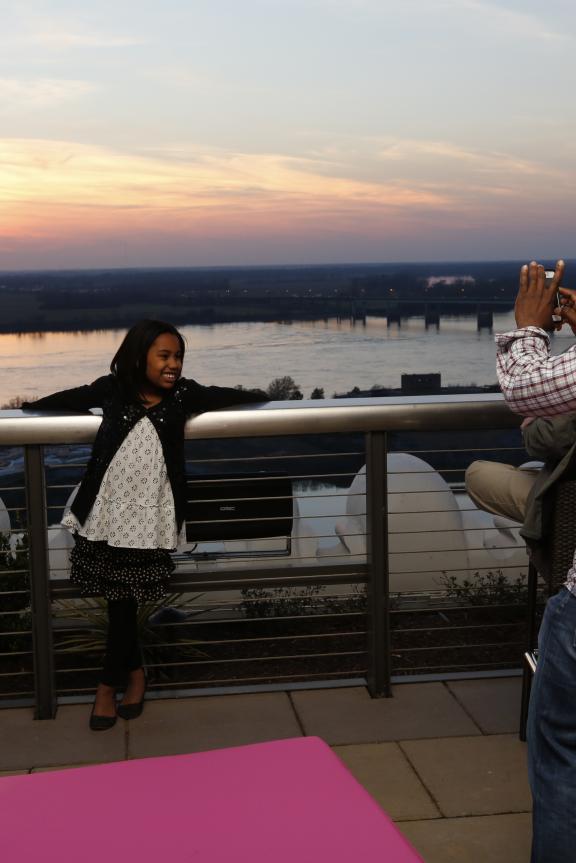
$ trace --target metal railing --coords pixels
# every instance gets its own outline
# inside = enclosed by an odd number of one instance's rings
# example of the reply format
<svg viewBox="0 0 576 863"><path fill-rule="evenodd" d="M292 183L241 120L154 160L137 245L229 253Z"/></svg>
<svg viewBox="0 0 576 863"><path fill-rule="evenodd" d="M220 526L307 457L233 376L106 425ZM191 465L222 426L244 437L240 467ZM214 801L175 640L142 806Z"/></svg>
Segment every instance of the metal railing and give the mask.
<svg viewBox="0 0 576 863"><path fill-rule="evenodd" d="M462 489L463 467L480 451L492 458L523 461L519 439L482 442L481 435L516 429L519 422L497 394L285 402L213 412L193 417L186 426L189 471L194 479L213 473L279 472L290 479L294 489L293 534L287 550L267 541L213 543L179 549L170 600L146 612L153 628L150 663L157 691L164 694L231 686L286 686L366 681L373 696L390 695L391 680L397 676L466 675L474 667L497 673L521 661L523 608L507 589L525 563L517 541L503 550L495 582L493 562L483 562L485 525L472 523L477 514L460 505L456 513L454 492ZM102 609L96 600L81 600L66 579L67 533L51 531L79 477L101 419L97 416L25 415L19 411L0 411L1 495L10 524L4 531L0 580L0 704L34 703L38 718L53 717L58 700L84 698L96 685L98 631L102 629ZM503 640L509 640L509 654L493 659ZM475 599L482 589L493 601ZM330 501L329 511L317 509Z"/></svg>

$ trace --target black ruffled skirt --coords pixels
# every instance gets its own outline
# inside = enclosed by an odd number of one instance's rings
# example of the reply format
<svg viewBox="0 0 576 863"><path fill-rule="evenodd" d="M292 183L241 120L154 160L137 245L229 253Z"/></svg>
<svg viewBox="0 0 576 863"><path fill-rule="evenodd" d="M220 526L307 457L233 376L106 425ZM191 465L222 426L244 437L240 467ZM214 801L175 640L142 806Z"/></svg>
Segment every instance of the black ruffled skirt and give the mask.
<svg viewBox="0 0 576 863"><path fill-rule="evenodd" d="M168 593L170 577L176 567L169 552L164 549L129 549L110 546L104 541L91 541L75 533L75 545L70 554L71 566L70 581L78 587L82 596L92 596L97 595L112 600L133 598L139 603L158 600Z"/></svg>

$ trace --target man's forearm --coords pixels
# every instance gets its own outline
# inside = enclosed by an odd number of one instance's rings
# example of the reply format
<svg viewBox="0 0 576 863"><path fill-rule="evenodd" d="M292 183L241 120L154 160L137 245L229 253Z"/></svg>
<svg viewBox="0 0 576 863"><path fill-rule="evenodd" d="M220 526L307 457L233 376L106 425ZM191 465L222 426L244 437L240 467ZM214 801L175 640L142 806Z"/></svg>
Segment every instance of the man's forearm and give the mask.
<svg viewBox="0 0 576 863"><path fill-rule="evenodd" d="M523 415L549 416L576 411L576 346L558 356L549 356L549 337L545 331L536 327L528 327L497 336L497 372L500 385L507 402L512 410Z"/></svg>

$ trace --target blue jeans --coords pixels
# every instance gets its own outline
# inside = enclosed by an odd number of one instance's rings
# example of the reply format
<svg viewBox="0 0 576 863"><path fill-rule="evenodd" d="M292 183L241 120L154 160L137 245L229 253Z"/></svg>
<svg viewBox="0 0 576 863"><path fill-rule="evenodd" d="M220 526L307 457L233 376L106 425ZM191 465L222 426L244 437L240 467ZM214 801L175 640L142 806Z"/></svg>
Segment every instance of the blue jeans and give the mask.
<svg viewBox="0 0 576 863"><path fill-rule="evenodd" d="M563 587L560 592L548 601L539 635L539 657L531 694L528 723L528 768L533 800L533 826L532 863L569 863L576 860L576 596Z"/></svg>

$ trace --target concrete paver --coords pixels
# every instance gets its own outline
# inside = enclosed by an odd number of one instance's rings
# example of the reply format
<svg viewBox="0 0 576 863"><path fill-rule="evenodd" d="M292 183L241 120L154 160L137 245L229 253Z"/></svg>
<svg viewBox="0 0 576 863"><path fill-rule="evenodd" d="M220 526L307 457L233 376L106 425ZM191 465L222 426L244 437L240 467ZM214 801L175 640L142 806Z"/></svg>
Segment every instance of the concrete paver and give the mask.
<svg viewBox="0 0 576 863"><path fill-rule="evenodd" d="M286 693L261 693L249 695L234 695L149 702L141 718L129 723L129 737L128 750L130 758L179 754L301 736L302 732Z"/></svg>
<svg viewBox="0 0 576 863"><path fill-rule="evenodd" d="M39 773L65 770L74 769L81 767L95 766L99 762L85 762L87 763L71 764L65 764L53 765L46 767L36 767L29 772L34 773Z"/></svg>
<svg viewBox="0 0 576 863"><path fill-rule="evenodd" d="M393 699L371 700L365 689L359 688L205 697L147 702L143 716L134 722L119 721L112 730L97 734L88 730L89 705L60 707L55 721L34 721L31 709L0 710L0 785L3 776L88 765L126 758L182 753L302 735L302 728L327 740L358 780L396 822L428 863L527 863L531 831L524 745L517 740L517 704L519 680L494 680L404 685L395 687Z"/></svg>
<svg viewBox="0 0 576 863"><path fill-rule="evenodd" d="M427 863L510 863L526 863L530 858L531 822L529 814L502 814L486 817L446 818L429 821L404 822L397 825L400 830L413 845Z"/></svg>
<svg viewBox="0 0 576 863"><path fill-rule="evenodd" d="M350 771L360 783L393 819L415 820L441 817L441 813L427 792L396 742L380 744L362 744L334 747L333 751L341 758Z"/></svg>
<svg viewBox="0 0 576 863"><path fill-rule="evenodd" d="M88 727L89 709L88 705L61 706L58 710L56 720L35 720L31 709L25 708L2 710L0 714L1 742L0 766L6 770L14 770L63 764L78 764L90 762L109 762L123 759L125 755L125 735L122 721L117 723L115 727L105 732L91 732Z"/></svg>
<svg viewBox="0 0 576 863"><path fill-rule="evenodd" d="M522 683L522 679L518 677L507 678L452 681L447 683L448 688L486 734L518 733Z"/></svg>
<svg viewBox="0 0 576 863"><path fill-rule="evenodd" d="M425 741L402 741L400 745L420 778L433 797L443 815L451 817L500 813L525 812L530 810L531 802L526 769L526 747L513 734Z"/></svg>
<svg viewBox="0 0 576 863"><path fill-rule="evenodd" d="M307 735L319 736L331 745L390 741L405 739L481 734L480 730L442 683L427 683L394 686L394 698L371 699L367 689L360 687L292 692L291 698Z"/></svg>

